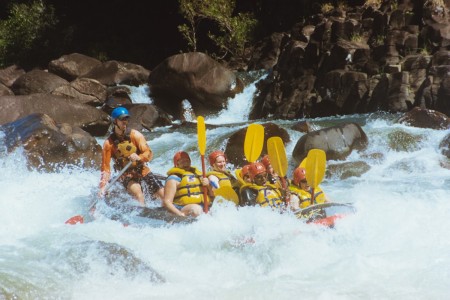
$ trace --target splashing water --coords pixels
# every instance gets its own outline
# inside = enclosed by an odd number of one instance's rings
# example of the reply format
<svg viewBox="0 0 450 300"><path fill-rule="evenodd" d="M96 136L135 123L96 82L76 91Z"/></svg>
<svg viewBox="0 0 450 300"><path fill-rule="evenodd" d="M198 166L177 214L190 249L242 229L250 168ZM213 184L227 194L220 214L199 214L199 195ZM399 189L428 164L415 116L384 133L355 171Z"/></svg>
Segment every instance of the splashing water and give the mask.
<svg viewBox="0 0 450 300"><path fill-rule="evenodd" d="M349 121L358 122L369 137L369 148L363 153L354 152L345 161L350 162L362 161L370 165L370 170L360 176L341 180L334 174L320 185L334 202L352 202L357 210L356 214L339 220L334 229L305 224L289 214L280 215L267 209L252 207L237 208L225 205L214 205L210 213L187 225L135 224L125 227L121 223L98 215L94 222L73 226L63 224L70 217L83 212L95 196L100 176L99 169L64 168L57 173L45 173L28 170L22 150L7 154L0 132L0 217L3 225L0 229L0 299L317 299L448 299L450 295L450 235L447 230L450 225L450 170L441 167L441 162L447 159L440 154L438 144L449 131L416 128L395 124L393 115L357 115L309 120L316 128ZM146 134L155 159L149 164L154 172L164 174L172 165L173 153L182 149L190 153L195 166L200 166L195 128L158 128ZM240 123L247 117L254 90L249 87L229 103L229 108L217 116L206 118L209 124ZM229 136L246 124L234 126L221 126L207 130L207 150L221 148ZM393 131L401 131L418 138L417 146L405 152L392 149L390 138ZM295 166L291 156L295 143L303 134L290 129L297 120L274 120L277 124L286 129L293 140L286 145L290 175ZM166 282L155 281L155 271ZM374 159L369 154L375 154L382 158Z"/></svg>

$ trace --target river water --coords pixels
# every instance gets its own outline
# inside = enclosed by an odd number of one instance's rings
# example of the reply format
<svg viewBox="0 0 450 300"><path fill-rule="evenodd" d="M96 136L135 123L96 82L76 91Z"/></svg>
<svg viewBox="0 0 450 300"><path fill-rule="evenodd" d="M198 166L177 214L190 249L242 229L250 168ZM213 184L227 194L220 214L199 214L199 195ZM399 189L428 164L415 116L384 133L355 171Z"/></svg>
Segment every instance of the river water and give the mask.
<svg viewBox="0 0 450 300"><path fill-rule="evenodd" d="M127 227L99 215L95 221L80 225L65 225L65 220L84 211L96 192L100 175L99 170L66 168L57 173L44 173L27 169L21 150L7 154L0 135L0 258L0 299L313 299L450 299L450 171L439 166L446 159L439 153L438 144L449 131L416 128L394 123L397 116L388 114L370 114L307 120L317 129L349 121L359 123L370 139L367 153L383 153L376 158L353 152L345 162L363 161L370 165L370 170L359 177L339 178L338 174L327 177L321 185L331 199L336 202L353 204L357 210L355 214L339 220L334 229L305 224L288 214L281 215L266 209L250 207L236 209L225 205L214 205L209 214L201 216L195 223L169 225L138 223ZM173 154L180 149L191 153L193 165L200 166L195 127L175 130L166 127L145 133L156 157L150 164L154 172L164 174L172 165ZM207 151L224 147L229 136L238 129L245 127L255 87L252 85L230 102L229 107L218 115L205 117L206 124L224 125L207 129ZM298 120L275 120L290 133L292 142L286 146L290 175L295 165L290 159L295 144L302 134L289 128ZM399 152L391 143L394 132L406 133L418 140L414 147ZM150 101L140 88L133 91L135 103ZM164 283L155 279L153 270L165 279ZM157 202L149 200L148 206L156 206Z"/></svg>

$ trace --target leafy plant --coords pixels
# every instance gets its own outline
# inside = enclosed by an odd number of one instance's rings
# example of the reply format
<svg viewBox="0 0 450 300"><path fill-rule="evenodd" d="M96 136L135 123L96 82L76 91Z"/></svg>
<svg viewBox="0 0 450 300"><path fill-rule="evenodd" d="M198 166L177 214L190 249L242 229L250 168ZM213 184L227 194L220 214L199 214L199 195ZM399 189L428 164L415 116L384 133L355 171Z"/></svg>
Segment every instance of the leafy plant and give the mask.
<svg viewBox="0 0 450 300"><path fill-rule="evenodd" d="M217 0L213 1L193 0L179 0L179 5L180 11L188 23L181 25L177 28L186 40L190 49L197 52L198 44L198 27L201 21L207 20L216 24L218 31L214 32L209 31L207 35L219 49L215 56L222 58L229 54L240 59L244 57L246 47L252 39L254 29L256 29L257 21L252 14L246 13L235 13L236 0Z"/></svg>
<svg viewBox="0 0 450 300"><path fill-rule="evenodd" d="M21 62L29 59L28 54L33 49L45 46L43 41L46 31L54 27L58 22L55 16L53 6L46 6L42 0L35 0L29 4L20 3L11 5L8 17L4 20L0 20L0 66L4 67L8 65Z"/></svg>
<svg viewBox="0 0 450 300"><path fill-rule="evenodd" d="M325 3L321 5L321 11L323 14L327 14L331 12L334 8L334 6L330 3Z"/></svg>

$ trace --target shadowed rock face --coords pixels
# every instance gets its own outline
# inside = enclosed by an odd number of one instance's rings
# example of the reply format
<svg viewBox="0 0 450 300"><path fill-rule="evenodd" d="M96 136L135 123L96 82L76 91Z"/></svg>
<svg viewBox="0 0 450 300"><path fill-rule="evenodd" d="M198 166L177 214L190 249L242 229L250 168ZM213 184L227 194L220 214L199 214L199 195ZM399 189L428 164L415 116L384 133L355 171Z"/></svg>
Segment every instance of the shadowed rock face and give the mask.
<svg viewBox="0 0 450 300"><path fill-rule="evenodd" d="M68 81L54 74L40 70L33 70L26 73L19 77L14 83L11 88L15 95L27 95L37 93L51 93L57 88L61 86L68 85L69 83Z"/></svg>
<svg viewBox="0 0 450 300"><path fill-rule="evenodd" d="M81 54L77 53L73 53L68 55L64 55L57 59L50 62L48 66L49 71L69 81L71 81L87 73L96 67L101 66L101 61L97 59Z"/></svg>
<svg viewBox="0 0 450 300"><path fill-rule="evenodd" d="M0 127L5 135L5 144L9 152L19 147L23 147L27 158L28 166L31 168L42 169L48 171L57 171L59 167L67 165L75 165L87 168L99 168L101 161L101 147L93 137L86 132L77 127L73 127L66 123L58 124L46 114L32 114L31 115Z"/></svg>
<svg viewBox="0 0 450 300"><path fill-rule="evenodd" d="M447 134L441 142L439 146L440 149L442 154L446 156L446 157L450 159L450 133L448 134Z"/></svg>
<svg viewBox="0 0 450 300"><path fill-rule="evenodd" d="M112 60L106 62L91 69L89 72L82 76L82 77L94 79L107 86L111 86L119 84L131 85L136 86L146 83L147 80L150 73L150 71L141 66L136 64Z"/></svg>
<svg viewBox="0 0 450 300"><path fill-rule="evenodd" d="M34 113L48 114L56 123L67 123L73 126L79 127L84 130L95 136L105 136L110 124L110 119L108 115L102 111L91 106L81 103L77 100L60 96L45 94L31 94L33 95L15 96L0 96L0 124L9 123Z"/></svg>
<svg viewBox="0 0 450 300"><path fill-rule="evenodd" d="M232 97L243 89L243 83L233 72L203 53L196 52L194 53L186 53L172 56L168 58L154 69L151 73L148 81L150 88L152 97L155 101L155 104L174 116L180 115L179 107L182 100L187 99L192 105L196 114L204 114L218 111L226 105L228 97Z"/></svg>
<svg viewBox="0 0 450 300"><path fill-rule="evenodd" d="M450 129L450 119L444 114L433 110L416 107L410 111L404 114L398 121L400 123L407 124L407 125L421 128L444 129Z"/></svg>
<svg viewBox="0 0 450 300"><path fill-rule="evenodd" d="M359 125L355 123L347 123L323 129L305 134L299 139L293 151L292 156L299 164L307 155L309 150L316 148L324 150L326 153L327 160L344 160L354 149L358 150L362 150L366 148L368 144L368 140L367 136Z"/></svg>

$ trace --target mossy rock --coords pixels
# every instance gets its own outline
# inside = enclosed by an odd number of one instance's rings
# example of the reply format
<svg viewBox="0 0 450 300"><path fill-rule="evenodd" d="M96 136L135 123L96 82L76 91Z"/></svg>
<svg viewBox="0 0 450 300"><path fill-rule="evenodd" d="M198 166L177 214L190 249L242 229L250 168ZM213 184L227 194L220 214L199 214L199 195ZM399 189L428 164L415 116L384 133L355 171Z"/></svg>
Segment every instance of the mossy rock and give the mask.
<svg viewBox="0 0 450 300"><path fill-rule="evenodd" d="M415 151L419 149L419 144L423 138L423 136L416 136L400 130L399 130L391 132L388 136L388 142L391 149L398 152L410 152Z"/></svg>

